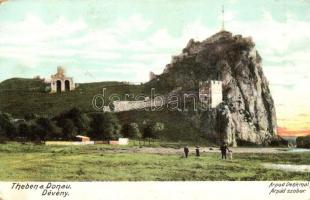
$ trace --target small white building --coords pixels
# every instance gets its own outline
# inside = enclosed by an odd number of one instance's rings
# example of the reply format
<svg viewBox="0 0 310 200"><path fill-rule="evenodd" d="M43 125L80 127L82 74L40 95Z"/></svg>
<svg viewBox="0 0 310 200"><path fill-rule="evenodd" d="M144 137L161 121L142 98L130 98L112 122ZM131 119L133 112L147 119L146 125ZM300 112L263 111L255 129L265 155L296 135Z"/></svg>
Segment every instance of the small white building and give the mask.
<svg viewBox="0 0 310 200"><path fill-rule="evenodd" d="M128 145L129 141L129 139L127 138L119 138L118 143L119 141L119 145Z"/></svg>
<svg viewBox="0 0 310 200"><path fill-rule="evenodd" d="M81 141L84 142L89 142L90 140L90 138L86 136L78 135L77 134L76 138Z"/></svg>

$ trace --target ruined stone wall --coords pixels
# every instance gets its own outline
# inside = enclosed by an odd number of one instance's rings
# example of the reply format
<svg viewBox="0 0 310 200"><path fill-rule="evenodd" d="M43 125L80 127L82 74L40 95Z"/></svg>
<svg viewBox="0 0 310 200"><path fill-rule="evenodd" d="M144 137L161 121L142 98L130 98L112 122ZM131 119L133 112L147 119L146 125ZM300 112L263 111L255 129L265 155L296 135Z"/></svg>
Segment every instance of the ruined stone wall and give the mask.
<svg viewBox="0 0 310 200"><path fill-rule="evenodd" d="M199 98L200 102L204 103L204 104L208 105L212 108L216 108L223 100L222 87L222 81L210 80L212 81L203 81L199 83Z"/></svg>
<svg viewBox="0 0 310 200"><path fill-rule="evenodd" d="M155 108L165 104L166 100L164 99L161 100L157 99L153 100L137 101L113 101L113 110L111 110L109 106L104 106L103 111L106 112L120 112L132 110L140 110L148 108Z"/></svg>
<svg viewBox="0 0 310 200"><path fill-rule="evenodd" d="M142 109L146 107L147 107L148 103L147 101L115 101L113 102L114 108L114 112L119 112L131 110Z"/></svg>
<svg viewBox="0 0 310 200"><path fill-rule="evenodd" d="M211 80L213 81L208 81L210 82L211 92L211 108L215 108L223 101L222 88L222 82L220 81L215 81Z"/></svg>

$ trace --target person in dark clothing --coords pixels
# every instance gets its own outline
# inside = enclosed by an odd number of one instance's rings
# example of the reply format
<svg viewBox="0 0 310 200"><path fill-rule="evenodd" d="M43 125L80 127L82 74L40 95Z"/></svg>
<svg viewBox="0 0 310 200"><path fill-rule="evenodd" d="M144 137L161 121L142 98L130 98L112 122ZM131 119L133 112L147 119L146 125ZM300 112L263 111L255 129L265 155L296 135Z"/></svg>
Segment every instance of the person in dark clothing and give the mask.
<svg viewBox="0 0 310 200"><path fill-rule="evenodd" d="M224 159L228 158L226 157L227 151L230 151L228 148L227 144L224 142L223 143L220 147L222 158L222 159L226 158Z"/></svg>
<svg viewBox="0 0 310 200"><path fill-rule="evenodd" d="M199 146L196 146L196 156L199 157L200 155Z"/></svg>
<svg viewBox="0 0 310 200"><path fill-rule="evenodd" d="M184 149L185 158L189 157L188 156L189 151L188 146L185 146Z"/></svg>

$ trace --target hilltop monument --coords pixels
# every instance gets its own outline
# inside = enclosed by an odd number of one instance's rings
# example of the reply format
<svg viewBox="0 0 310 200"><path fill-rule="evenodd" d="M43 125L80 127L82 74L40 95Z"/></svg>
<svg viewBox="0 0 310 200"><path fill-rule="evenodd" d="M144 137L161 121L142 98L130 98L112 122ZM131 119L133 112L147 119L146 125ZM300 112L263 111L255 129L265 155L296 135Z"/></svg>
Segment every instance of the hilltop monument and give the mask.
<svg viewBox="0 0 310 200"><path fill-rule="evenodd" d="M51 87L51 93L62 92L71 91L75 89L75 85L72 77L66 77L64 68L60 66L58 66L57 69L57 73L53 75L51 75L51 83L50 81Z"/></svg>

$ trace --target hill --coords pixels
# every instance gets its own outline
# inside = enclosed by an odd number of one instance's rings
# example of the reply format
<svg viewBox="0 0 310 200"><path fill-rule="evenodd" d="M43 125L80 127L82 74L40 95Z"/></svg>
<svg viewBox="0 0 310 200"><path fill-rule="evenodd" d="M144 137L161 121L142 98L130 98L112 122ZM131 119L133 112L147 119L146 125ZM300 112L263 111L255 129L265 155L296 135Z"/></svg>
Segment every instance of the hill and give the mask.
<svg viewBox="0 0 310 200"><path fill-rule="evenodd" d="M255 44L250 37L244 37L225 31L221 31L201 42L191 39L180 55L174 56L171 63L167 64L162 74L154 76L152 80L142 85L132 85L121 82L104 82L80 84L74 91L56 94L50 94L44 90L44 83L34 79L10 79L0 83L0 110L11 113L15 116L22 117L27 113L31 112L42 115L54 116L63 111L78 106L83 112L94 112L92 105L92 100L95 95L102 94L102 89L106 88L106 96L118 95L122 101L126 94L149 94L151 88L155 88L157 94L168 94L175 91L180 95L192 92L197 95L200 88L200 83L206 81L216 81L221 83L220 92L222 96L221 102L217 107L206 110L199 109L198 112L186 112L172 111L151 112L137 111L117 113L122 123L147 120L162 121L169 126L164 133L172 139L188 138L207 137L210 141L217 142L224 141L231 145L244 144L269 144L273 141L279 139L276 130L276 116L274 104L269 88L268 82L263 72L261 58L255 48ZM209 92L209 98L213 95Z"/></svg>
<svg viewBox="0 0 310 200"><path fill-rule="evenodd" d="M104 82L86 83L78 84L78 87L73 91L62 93L57 93L51 94L45 90L46 84L41 80L35 79L13 78L4 81L0 83L0 111L11 113L15 117L23 117L29 112L52 117L65 110L67 110L73 107L79 107L84 112L93 112L92 101L93 97L98 94L102 94L103 88L106 88L106 96L113 94L118 94L123 100L124 94L139 93L143 90L141 85L132 85L121 82Z"/></svg>
<svg viewBox="0 0 310 200"><path fill-rule="evenodd" d="M18 90L23 91L44 91L45 86L44 82L40 79L36 79L18 78L10 78L12 79L8 79L0 83L0 90L3 91L14 91Z"/></svg>
<svg viewBox="0 0 310 200"><path fill-rule="evenodd" d="M200 86L200 81L211 81L209 80L221 81L222 87L223 102L216 108L201 113L200 119L202 123L201 130L206 135L212 140L217 141L226 141L230 144L248 142L258 144L268 144L273 140L277 140L276 120L276 116L274 104L269 88L267 79L264 75L261 61L261 57L255 48L255 44L250 37L243 37L240 35L234 35L227 31L222 31L215 34L203 41L195 41L191 39L179 55L173 57L171 63L167 64L162 74L161 74L145 85L145 88L157 88L164 93L178 88L185 93L189 91L198 91Z"/></svg>

